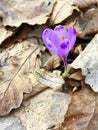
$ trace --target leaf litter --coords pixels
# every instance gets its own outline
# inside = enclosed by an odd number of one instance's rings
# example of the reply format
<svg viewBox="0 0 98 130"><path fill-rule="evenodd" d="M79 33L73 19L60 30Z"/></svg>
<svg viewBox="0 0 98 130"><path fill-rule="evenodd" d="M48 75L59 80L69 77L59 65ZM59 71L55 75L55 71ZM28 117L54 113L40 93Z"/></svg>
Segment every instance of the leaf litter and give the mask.
<svg viewBox="0 0 98 130"><path fill-rule="evenodd" d="M18 110L20 111L17 111L13 114L17 117L19 117L20 121L21 119L22 124L26 129L31 130L38 130L45 129L43 130L49 129L53 127L59 128L60 124L63 122L65 113L67 112L68 106L70 104L71 100L71 96L69 94L60 92L54 92L53 90L49 89L47 89L33 98L30 99L28 104L27 100L26 103L24 102L22 107Z"/></svg>
<svg viewBox="0 0 98 130"><path fill-rule="evenodd" d="M33 46L20 50L20 52L16 53L16 55L14 51L13 51L15 55L10 54L13 52L9 51L12 52L7 55L12 57L6 57L6 60L5 65L3 65L0 69L1 72L3 72L3 75L0 76L1 83L0 84L0 96L1 94L0 100L1 98L0 102L2 106L0 110L0 114L3 115L8 114L11 110L11 109L19 107L22 101L23 97L23 93L30 93L32 91L32 87L33 87L31 82L30 79L29 75L33 73L33 69L31 72L31 69L36 66L37 62L36 60L37 54L39 54L41 47L37 45L33 45ZM33 60L35 60L34 64L32 63L30 63L30 59ZM24 42L26 42L27 45L28 43L29 42L25 41L21 43L21 47Z"/></svg>
<svg viewBox="0 0 98 130"><path fill-rule="evenodd" d="M34 0L33 1L31 0L23 2L25 1L23 0L16 0L18 1L14 0L10 1L5 0L1 0L0 2L0 6L1 10L0 13L2 20L4 26L6 26L6 25L19 27L22 23L27 23L31 25L39 24L43 24L47 21L50 14L52 10L52 8L55 2L54 0L51 1L52 0L47 1L41 0L36 0L38 1ZM50 2L50 5L49 3Z"/></svg>
<svg viewBox="0 0 98 130"><path fill-rule="evenodd" d="M24 130L24 129L31 130L44 130L48 129L53 130L70 130L77 129L89 130L98 129L97 110L98 98L97 91L98 93L97 82L97 51L98 35L97 12L98 0L61 0L50 0L26 1L20 0L18 1L14 0L10 1L2 0L0 2L0 105L1 103L0 112L0 116L8 115L4 117L0 117L0 129L5 130L15 129ZM41 39L42 33L44 29L48 27L53 29L58 24L62 24L67 30L70 26L74 26L77 32L77 38L76 45L70 53L68 57L68 62L73 68L70 69L68 77L64 80L61 75L64 71L64 67L60 58L54 55L45 48Z"/></svg>
<svg viewBox="0 0 98 130"><path fill-rule="evenodd" d="M93 39L88 45L85 49L74 61L71 65L73 65L71 66L77 69L80 68L82 69L82 73L86 78L85 77L85 82L90 85L92 89L96 92L98 92L98 86L97 88L98 80L98 71L97 73L98 69L98 64L97 66L98 60L97 56L98 54L98 50L97 52L98 48L98 34L96 34L96 35Z"/></svg>

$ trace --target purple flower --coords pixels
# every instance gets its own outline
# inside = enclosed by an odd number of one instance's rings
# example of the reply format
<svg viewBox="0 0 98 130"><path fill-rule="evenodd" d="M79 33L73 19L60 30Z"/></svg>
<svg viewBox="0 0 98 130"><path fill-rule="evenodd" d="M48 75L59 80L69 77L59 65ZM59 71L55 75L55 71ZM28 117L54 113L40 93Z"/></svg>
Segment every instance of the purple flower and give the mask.
<svg viewBox="0 0 98 130"><path fill-rule="evenodd" d="M67 57L70 51L73 47L75 43L76 39L76 31L74 27L70 27L68 30L68 31L63 27L65 26L59 25L55 27L54 30L48 28L44 30L43 35L42 33L42 38L44 42L44 43L48 49L55 53L63 60L65 68L67 67Z"/></svg>

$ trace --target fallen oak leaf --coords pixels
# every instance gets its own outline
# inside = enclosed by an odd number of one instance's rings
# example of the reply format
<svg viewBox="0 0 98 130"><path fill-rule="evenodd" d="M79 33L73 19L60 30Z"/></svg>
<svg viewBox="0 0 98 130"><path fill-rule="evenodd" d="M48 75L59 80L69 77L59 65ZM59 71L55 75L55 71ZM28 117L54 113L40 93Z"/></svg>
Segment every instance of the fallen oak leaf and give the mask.
<svg viewBox="0 0 98 130"><path fill-rule="evenodd" d="M73 68L77 69L81 69L82 71L82 75L86 76L85 77L85 83L89 84L92 89L96 92L98 92L98 34L96 34L96 35L93 39L87 46L84 51L82 51L80 55L75 59L71 65Z"/></svg>
<svg viewBox="0 0 98 130"><path fill-rule="evenodd" d="M46 89L47 89L47 86L40 83L32 72L31 74L30 72L29 77L29 78L33 86L32 87L32 91L28 94L29 93L24 93L23 97L23 101L28 99L33 96L35 96L39 93L40 93Z"/></svg>
<svg viewBox="0 0 98 130"><path fill-rule="evenodd" d="M19 53L15 55L6 59L6 65L0 67L0 71L4 72L2 73L4 74L0 76L0 105L1 103L0 111L0 115L4 115L8 114L11 110L20 106L22 102L23 98L23 93L30 93L33 89L33 85L29 76L32 74L33 76L33 73L30 73L32 68L33 69L36 65L36 61L37 55L39 55L41 48L41 46L37 45L32 45L25 49L20 52L17 52ZM26 42L27 44L29 43L25 41L23 43ZM22 45L22 43L20 44ZM39 65L40 67L40 64Z"/></svg>
<svg viewBox="0 0 98 130"><path fill-rule="evenodd" d="M2 29L1 30L2 34L1 35L3 36L3 33L7 35L6 36L5 39L3 38L3 41L1 36L2 43L1 41L0 48L1 49L5 49L11 46L12 45L14 45L19 42L20 43L24 40L29 39L33 39L31 40L36 39L38 41L41 37L41 35L43 31L46 27L45 25L41 25L37 26L39 25L32 26L25 23L21 24L21 26L17 28L15 28L14 32L9 35L8 35L5 33L4 33Z"/></svg>
<svg viewBox="0 0 98 130"><path fill-rule="evenodd" d="M83 8L89 7L93 5L97 5L98 3L98 1L96 0L72 0L72 4L73 4L80 8L80 9Z"/></svg>
<svg viewBox="0 0 98 130"><path fill-rule="evenodd" d="M97 22L98 20L98 8L97 7L93 7L82 14L84 15L81 17L81 16L77 18L77 21L75 27L77 31L77 35L81 38L83 38L88 35L93 34L97 32L98 32L98 26Z"/></svg>
<svg viewBox="0 0 98 130"><path fill-rule="evenodd" d="M36 69L35 71L35 75L39 82L42 83L42 84L47 86L51 88L55 91L61 91L62 90L62 86L65 82L63 78L62 77L61 75L60 77L60 73L62 72L58 71L53 71L52 73L43 69Z"/></svg>
<svg viewBox="0 0 98 130"><path fill-rule="evenodd" d="M82 52L83 48L83 43L82 45L80 44L74 47L76 48L73 49L73 53L76 55L78 55Z"/></svg>
<svg viewBox="0 0 98 130"><path fill-rule="evenodd" d="M77 71L69 75L71 76L67 77L75 80L81 80L85 77L83 77L80 70L77 70Z"/></svg>
<svg viewBox="0 0 98 130"><path fill-rule="evenodd" d="M50 70L52 70L56 68L60 65L60 61L61 61L60 57L56 56L58 55L53 54L44 64L43 66L45 69L49 71Z"/></svg>
<svg viewBox="0 0 98 130"><path fill-rule="evenodd" d="M69 94L61 92L55 92L51 89L48 89L38 94L34 97L33 97L27 101L24 101L22 106L21 106L19 110L17 109L14 113L14 115L20 119L22 123L23 126L28 130L47 130L53 128L59 128L63 121L64 121L64 117L68 109L68 107L71 101L71 96Z"/></svg>
<svg viewBox="0 0 98 130"><path fill-rule="evenodd" d="M59 24L60 23L70 16L71 16L74 11L75 10L79 12L79 11L78 7L74 6L74 2L71 0L65 0L67 1L63 0L61 1L57 1L57 2L54 7L54 9L52 15L50 19L50 23L53 24Z"/></svg>
<svg viewBox="0 0 98 130"><path fill-rule="evenodd" d="M0 129L3 130L25 130L25 127L23 126L18 118L11 114L9 115L4 117L0 117Z"/></svg>
<svg viewBox="0 0 98 130"><path fill-rule="evenodd" d="M32 27L26 24L22 24L19 28L16 28L14 32L10 35L7 37L1 42L0 49L4 49L9 47L17 42L20 42L24 40L25 38L26 40L26 35L27 35L29 31L31 31L32 28L30 28Z"/></svg>
<svg viewBox="0 0 98 130"><path fill-rule="evenodd" d="M94 130L92 129L97 130L98 130L98 124L97 126L98 118L98 94L96 94L96 105L94 113L92 118L87 128L87 130Z"/></svg>
<svg viewBox="0 0 98 130"><path fill-rule="evenodd" d="M74 130L72 129L79 130L87 130L85 129L90 130L88 129L87 129L94 114L96 103L96 96L94 92L90 89L88 85L85 85L85 87L81 86L82 87L81 91L77 91L73 93L71 102L69 106L68 110L65 116L65 119L62 126L61 125L60 130Z"/></svg>
<svg viewBox="0 0 98 130"><path fill-rule="evenodd" d="M55 0L50 1L52 0L47 1L43 0L36 0L38 1L33 0L25 1L24 3L24 0L17 0L19 1L15 0L8 1L6 0L1 1L3 0L1 0L0 3L1 12L0 12L3 24L5 26L10 25L8 26L13 26L18 27L23 23L27 23L31 25L39 24L40 25L46 23L46 22L48 19L50 14L51 14L53 6L55 2ZM6 12L8 13L5 13Z"/></svg>

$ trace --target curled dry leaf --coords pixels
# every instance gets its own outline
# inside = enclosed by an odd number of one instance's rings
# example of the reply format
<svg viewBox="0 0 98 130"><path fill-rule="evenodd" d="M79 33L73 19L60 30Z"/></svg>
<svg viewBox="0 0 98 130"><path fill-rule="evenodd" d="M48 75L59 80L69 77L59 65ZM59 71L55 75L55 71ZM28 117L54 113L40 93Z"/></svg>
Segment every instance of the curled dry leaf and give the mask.
<svg viewBox="0 0 98 130"><path fill-rule="evenodd" d="M71 16L74 11L74 10L79 11L79 10L76 6L75 7L73 2L72 4L72 0L61 0L57 1L57 2L54 7L54 9L52 15L50 19L50 23L53 24L57 24L61 22L70 16Z"/></svg>
<svg viewBox="0 0 98 130"><path fill-rule="evenodd" d="M53 54L45 63L43 67L48 70L52 70L56 68L60 65L60 61L61 61L60 57L56 56L58 55Z"/></svg>
<svg viewBox="0 0 98 130"><path fill-rule="evenodd" d="M51 89L47 89L29 100L29 104L28 101L23 103L23 107L22 107L18 110L14 112L14 115L18 117L21 121L23 126L28 130L47 130L55 127L58 128L59 128L63 121L64 121L64 117L68 109L68 107L71 101L71 96L69 94L60 92L55 92Z"/></svg>
<svg viewBox="0 0 98 130"><path fill-rule="evenodd" d="M37 55L39 55L42 48L41 46L32 44L30 45L31 44L27 41L25 41L18 45L22 46L22 50L21 48L19 53L19 51L15 53L15 52L11 50L9 51L6 50L8 55L2 59L2 56L1 59L3 66L1 64L0 71L1 72L2 72L0 76L0 115L5 115L9 113L13 108L15 108L19 107L22 102L23 98L23 93L30 93L36 85L37 84L38 86L38 82L34 84L31 83L35 80L31 81L33 76L33 70L37 65L37 67L40 66L39 60L37 60ZM28 47L24 48L24 44L28 45ZM45 85L42 89L41 90L45 88ZM10 57L6 57L8 56L12 56ZM2 53L0 54L1 55L2 55ZM38 88L39 89L40 91L40 88ZM13 47L12 49L14 49ZM3 52L4 54L4 51Z"/></svg>
<svg viewBox="0 0 98 130"><path fill-rule="evenodd" d="M77 70L79 71L75 72L69 76L69 78L77 80L82 80L83 78L83 77L80 70Z"/></svg>
<svg viewBox="0 0 98 130"><path fill-rule="evenodd" d="M80 68L82 71L82 73L85 77L85 82L90 85L92 89L96 92L98 92L98 33L88 45L85 49L74 61L71 65L72 67L76 69Z"/></svg>
<svg viewBox="0 0 98 130"><path fill-rule="evenodd" d="M83 48L82 50L82 45L80 45L82 44L78 45L73 49L73 53L76 55L78 55L82 52Z"/></svg>
<svg viewBox="0 0 98 130"><path fill-rule="evenodd" d="M0 0L0 13L3 23L4 26L8 25L10 26L14 26L18 27L19 26L23 23L27 23L32 25L37 24L42 24L46 22L48 18L50 13L51 13L55 0L51 0L47 1L43 0L31 0L27 1L21 0L13 0L9 1L5 0Z"/></svg>
<svg viewBox="0 0 98 130"><path fill-rule="evenodd" d="M97 5L98 4L98 0L72 0L72 3L80 8L85 8L93 5Z"/></svg>
<svg viewBox="0 0 98 130"><path fill-rule="evenodd" d="M81 91L74 92L73 96L72 94L72 99L69 107L67 112L65 116L65 119L63 125L60 130L88 130L87 128L93 116L95 108L96 102L96 96L95 96L93 91L90 89L89 88L89 87L85 85L84 89L83 87Z"/></svg>
<svg viewBox="0 0 98 130"><path fill-rule="evenodd" d="M82 38L83 38L87 35L96 33L97 31L98 33L98 23L97 25L98 17L98 8L92 8L88 10L83 14L83 17L78 17L77 20L75 27L77 31L77 35Z"/></svg>
<svg viewBox="0 0 98 130"><path fill-rule="evenodd" d="M62 90L62 86L64 83L65 82L63 78L62 77L61 75L60 77L60 73L62 72L58 71L53 71L53 73L47 71L43 69L36 69L35 72L36 77L40 83L41 82L44 86L45 85L51 88L56 91L61 91Z"/></svg>

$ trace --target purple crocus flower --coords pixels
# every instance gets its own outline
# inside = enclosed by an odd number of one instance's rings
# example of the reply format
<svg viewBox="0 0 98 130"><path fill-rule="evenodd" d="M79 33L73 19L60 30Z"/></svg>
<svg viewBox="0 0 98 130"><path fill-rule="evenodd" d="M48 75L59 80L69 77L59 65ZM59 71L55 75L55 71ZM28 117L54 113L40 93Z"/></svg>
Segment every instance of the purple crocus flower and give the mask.
<svg viewBox="0 0 98 130"><path fill-rule="evenodd" d="M48 28L44 30L43 35L42 33L42 38L44 42L44 43L48 49L55 53L63 60L65 68L67 68L67 57L70 51L73 47L75 43L76 39L76 31L74 27L70 27L68 30L68 31L63 27L65 26L59 25L55 27L54 30Z"/></svg>

